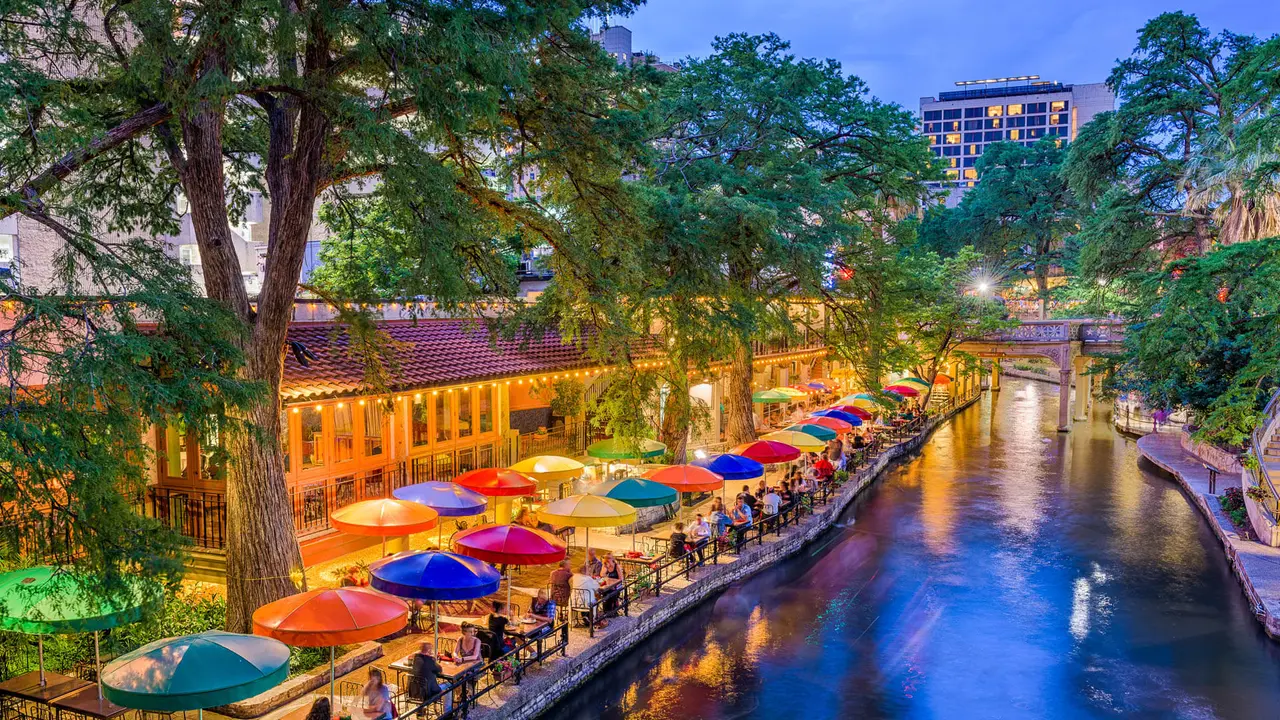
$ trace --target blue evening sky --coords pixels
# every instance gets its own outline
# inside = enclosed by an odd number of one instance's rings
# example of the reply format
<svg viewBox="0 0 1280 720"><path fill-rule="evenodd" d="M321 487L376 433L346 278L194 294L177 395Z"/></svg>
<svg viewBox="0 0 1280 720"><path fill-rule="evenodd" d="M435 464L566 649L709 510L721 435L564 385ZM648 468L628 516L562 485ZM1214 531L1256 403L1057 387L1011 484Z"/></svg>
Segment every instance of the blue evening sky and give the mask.
<svg viewBox="0 0 1280 720"><path fill-rule="evenodd" d="M668 61L709 52L713 37L734 32L762 33L772 31L791 42L797 56L834 58L867 82L873 94L917 112L919 97L953 89L955 81L1031 74L1068 83L1104 81L1117 58L1130 55L1139 27L1161 12L1177 10L1196 14L1208 28L1265 36L1280 33L1280 0L1188 0L1181 2L1150 0L1060 0L1056 2L1017 0L956 0L946 3L911 0L650 0L633 15L612 20L633 30L633 49L651 51Z"/></svg>

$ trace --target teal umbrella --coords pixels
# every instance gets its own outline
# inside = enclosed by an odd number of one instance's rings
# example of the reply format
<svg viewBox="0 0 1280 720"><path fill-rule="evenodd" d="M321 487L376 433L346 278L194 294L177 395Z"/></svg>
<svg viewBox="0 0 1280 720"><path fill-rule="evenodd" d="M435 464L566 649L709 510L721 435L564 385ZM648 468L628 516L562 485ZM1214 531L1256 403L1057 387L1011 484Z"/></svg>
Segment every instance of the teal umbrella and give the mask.
<svg viewBox="0 0 1280 720"><path fill-rule="evenodd" d="M663 443L647 439L637 439L612 438L594 443L587 447L587 455L594 458L619 460L632 459L647 459L663 455L667 448Z"/></svg>
<svg viewBox="0 0 1280 720"><path fill-rule="evenodd" d="M654 507L679 502L679 493L674 489L654 481L642 478L628 478L614 482L604 483L590 493L620 501L634 508ZM635 523L633 523L632 541L634 550L636 536Z"/></svg>
<svg viewBox="0 0 1280 720"><path fill-rule="evenodd" d="M785 430L804 433L823 441L829 441L833 439L837 436L836 432L828 428L814 424L802 423L785 428Z"/></svg>
<svg viewBox="0 0 1280 720"><path fill-rule="evenodd" d="M37 635L41 686L45 683L42 635L47 634L65 634L89 632L94 633L95 657L98 657L98 632L137 621L158 603L158 594L148 591L137 578L126 578L125 588L106 598L94 588L93 578L70 569L47 566L35 566L0 574L0 629Z"/></svg>
<svg viewBox="0 0 1280 720"><path fill-rule="evenodd" d="M792 396L772 390L755 391L752 396L752 403L759 403L768 404L775 403L786 403L795 400Z"/></svg>
<svg viewBox="0 0 1280 720"><path fill-rule="evenodd" d="M202 718L203 709L233 703L259 694L283 682L288 677L290 652L285 644L272 638L211 630L201 633L164 639L153 642L124 655L107 665L101 673L100 683L108 700L123 707L147 711L168 712L199 710Z"/></svg>

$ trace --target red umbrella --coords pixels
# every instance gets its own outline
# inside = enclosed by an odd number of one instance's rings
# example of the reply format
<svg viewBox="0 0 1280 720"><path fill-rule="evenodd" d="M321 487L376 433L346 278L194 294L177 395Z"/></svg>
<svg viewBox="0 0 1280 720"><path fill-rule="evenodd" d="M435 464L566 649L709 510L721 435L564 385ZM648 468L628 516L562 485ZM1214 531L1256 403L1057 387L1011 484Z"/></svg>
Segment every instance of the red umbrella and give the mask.
<svg viewBox="0 0 1280 720"><path fill-rule="evenodd" d="M721 488L724 481L723 477L705 468L693 465L673 465L645 472L642 477L673 489L680 493L687 492L704 492L713 491Z"/></svg>
<svg viewBox="0 0 1280 720"><path fill-rule="evenodd" d="M835 410L853 415L864 420L868 420L872 418L872 414L866 409L850 405L837 405L826 408L830 410Z"/></svg>
<svg viewBox="0 0 1280 720"><path fill-rule="evenodd" d="M258 608L253 615L253 632L258 635L270 637L290 645L302 647L329 647L331 651L330 701L333 708L334 650L336 646L373 640L393 633L405 627L408 619L408 607L403 600L364 588L342 587L319 589L286 597Z"/></svg>
<svg viewBox="0 0 1280 720"><path fill-rule="evenodd" d="M438 521L438 512L424 505L392 498L380 498L353 503L330 513L331 525L340 531L358 535L377 536L383 538L383 548L385 556L385 538L389 536L405 536L435 528Z"/></svg>
<svg viewBox="0 0 1280 720"><path fill-rule="evenodd" d="M564 559L567 553L567 546L559 538L541 530L517 525L483 525L460 533L452 539L454 552L494 564L539 565L554 563Z"/></svg>
<svg viewBox="0 0 1280 720"><path fill-rule="evenodd" d="M529 496L536 493L536 481L531 477L523 473L508 469L498 468L483 468L466 472L453 479L456 484L489 497Z"/></svg>
<svg viewBox="0 0 1280 720"><path fill-rule="evenodd" d="M808 424L812 424L821 426L839 433L851 431L854 426L850 423L840 419L832 417L810 416L803 421Z"/></svg>
<svg viewBox="0 0 1280 720"><path fill-rule="evenodd" d="M774 441L760 440L740 445L729 452L734 454L747 457L763 464L772 464L789 462L801 457L801 451L794 446Z"/></svg>
<svg viewBox="0 0 1280 720"><path fill-rule="evenodd" d="M920 395L918 390L909 386L903 385L891 385L884 388L885 392L890 392L908 397L915 397Z"/></svg>

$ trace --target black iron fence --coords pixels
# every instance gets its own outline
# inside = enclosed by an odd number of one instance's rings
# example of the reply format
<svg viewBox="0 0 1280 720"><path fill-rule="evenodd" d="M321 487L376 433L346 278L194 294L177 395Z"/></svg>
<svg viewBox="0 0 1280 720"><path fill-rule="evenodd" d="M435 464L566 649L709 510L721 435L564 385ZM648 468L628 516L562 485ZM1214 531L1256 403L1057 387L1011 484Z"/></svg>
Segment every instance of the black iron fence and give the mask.
<svg viewBox="0 0 1280 720"><path fill-rule="evenodd" d="M191 539L196 548L219 550L226 548L226 502L224 493L154 486L147 488L145 499L145 511L148 516L156 518L175 531Z"/></svg>

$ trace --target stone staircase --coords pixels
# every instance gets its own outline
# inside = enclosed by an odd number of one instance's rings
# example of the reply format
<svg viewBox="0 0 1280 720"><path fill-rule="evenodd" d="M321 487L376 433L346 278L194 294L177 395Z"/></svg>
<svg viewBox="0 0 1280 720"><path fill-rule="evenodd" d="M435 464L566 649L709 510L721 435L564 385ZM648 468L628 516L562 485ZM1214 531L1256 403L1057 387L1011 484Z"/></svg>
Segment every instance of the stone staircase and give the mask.
<svg viewBox="0 0 1280 720"><path fill-rule="evenodd" d="M934 386L929 399L929 407L939 407L948 402L951 396L949 389L949 385Z"/></svg>
<svg viewBox="0 0 1280 720"><path fill-rule="evenodd" d="M225 551L196 548L192 548L188 556L184 575L185 579L201 582L221 584L226 584L226 556Z"/></svg>

